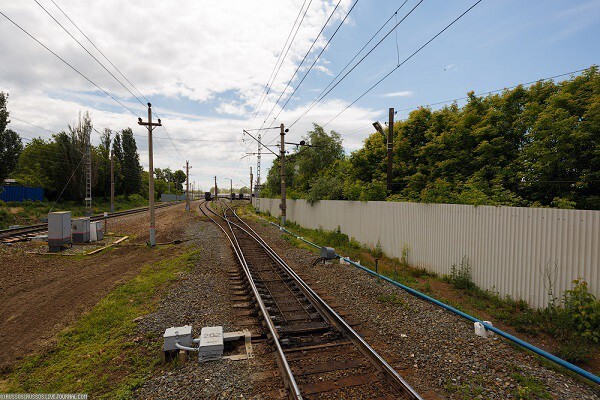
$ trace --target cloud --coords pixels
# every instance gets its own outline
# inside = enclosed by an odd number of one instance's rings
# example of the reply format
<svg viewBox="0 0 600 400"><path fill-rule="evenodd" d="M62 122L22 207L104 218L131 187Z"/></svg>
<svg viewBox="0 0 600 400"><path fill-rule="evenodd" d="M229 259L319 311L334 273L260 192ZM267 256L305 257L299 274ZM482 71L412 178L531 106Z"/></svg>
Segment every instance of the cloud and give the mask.
<svg viewBox="0 0 600 400"><path fill-rule="evenodd" d="M382 95L384 97L409 97L413 95L414 93L411 91L401 91L397 92L393 92Z"/></svg>
<svg viewBox="0 0 600 400"><path fill-rule="evenodd" d="M87 3L74 0L61 0L58 4L134 85L150 100L162 119L164 127L155 131L155 167L181 169L188 158L193 166L190 177L206 189L214 175L234 178L234 182L245 179L250 165L254 165L256 158L244 158L247 148L256 149L249 137L242 144L242 129L246 128L280 53L287 34L303 3L299 0L289 1L269 0L220 2L204 1L168 1L148 3L141 0L122 1L114 0ZM145 108L80 47L34 2L6 2L3 12L75 67L134 111L134 116L116 103L6 20L0 24L0 36L11 39L0 42L3 66L0 70L0 89L10 94L8 108L13 116L57 132L75 123L79 112L89 110L95 128L101 131L105 126L115 130L131 127L135 134L142 164L147 167L147 131L137 124L137 115L145 117ZM256 119L262 122L338 1L314 0ZM67 28L128 87L127 83L81 35L49 0L41 0L41 4ZM328 121L340 108L326 109L324 104L314 109L311 119L304 119L294 129L296 135L312 128L310 121ZM362 123L369 110L353 108L338 128ZM13 119L11 126L47 138L49 133ZM170 108L156 101L156 97L188 102L185 111ZM338 23L350 7L351 0L343 0L330 24ZM297 116L304 108L286 109L282 116ZM320 38L313 48L314 55L326 44L326 38ZM315 68L322 73L329 73L325 59ZM270 158L264 158L262 166L270 166ZM100 140L97 134L91 139L96 145ZM145 99L130 87L144 104ZM330 100L329 105L343 104ZM294 87L290 87L285 92L289 95ZM173 142L184 158L174 149Z"/></svg>

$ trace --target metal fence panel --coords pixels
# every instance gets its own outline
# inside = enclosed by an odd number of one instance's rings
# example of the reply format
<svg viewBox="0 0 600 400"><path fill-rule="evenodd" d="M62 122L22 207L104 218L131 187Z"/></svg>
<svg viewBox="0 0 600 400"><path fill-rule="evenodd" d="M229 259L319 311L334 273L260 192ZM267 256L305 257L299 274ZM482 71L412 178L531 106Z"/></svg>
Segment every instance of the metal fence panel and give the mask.
<svg viewBox="0 0 600 400"><path fill-rule="evenodd" d="M600 211L533 208L387 202L320 201L311 206L304 200L287 200L287 218L309 228L338 229L366 246L374 246L379 242L386 255L400 258L404 247L408 248L408 260L410 264L441 274L450 274L452 264L458 265L466 255L471 265L473 280L479 287L527 301L533 307L547 306L549 282L553 284L553 293L557 296L572 287L572 281L579 277L585 277L593 294L600 297ZM279 199L260 199L261 211L279 215Z"/></svg>
<svg viewBox="0 0 600 400"><path fill-rule="evenodd" d="M10 185L8 186L2 186L0 190L0 200L5 202L9 202L13 201L15 202L30 201L43 201L44 197L44 188L34 188L22 186L16 186Z"/></svg>

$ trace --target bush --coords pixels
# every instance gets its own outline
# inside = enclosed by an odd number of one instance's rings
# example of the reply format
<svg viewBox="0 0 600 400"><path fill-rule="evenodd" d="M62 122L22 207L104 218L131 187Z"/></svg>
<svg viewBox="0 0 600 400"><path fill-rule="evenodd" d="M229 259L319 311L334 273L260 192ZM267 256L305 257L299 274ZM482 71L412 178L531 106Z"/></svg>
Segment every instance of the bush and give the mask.
<svg viewBox="0 0 600 400"><path fill-rule="evenodd" d="M470 263L468 258L465 254L462 259L460 265L453 264L451 268L451 274L449 278L449 282L457 289L472 289L476 287L476 286L472 280L471 269Z"/></svg>
<svg viewBox="0 0 600 400"><path fill-rule="evenodd" d="M383 256L383 252L381 244L379 238L378 241L376 245L372 251L371 250L371 254L376 258L379 259Z"/></svg>
<svg viewBox="0 0 600 400"><path fill-rule="evenodd" d="M593 294L589 292L587 283L583 278L579 278L573 281L574 286L573 289L565 291L564 296L564 311L568 316L575 332L582 337L597 343L600 341L600 301Z"/></svg>

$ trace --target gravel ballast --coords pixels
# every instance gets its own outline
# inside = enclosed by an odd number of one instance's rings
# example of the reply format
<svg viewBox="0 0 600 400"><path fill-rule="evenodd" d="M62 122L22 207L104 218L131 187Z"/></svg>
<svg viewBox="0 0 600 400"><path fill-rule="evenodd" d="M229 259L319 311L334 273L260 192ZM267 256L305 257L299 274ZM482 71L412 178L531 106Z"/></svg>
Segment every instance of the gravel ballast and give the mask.
<svg viewBox="0 0 600 400"><path fill-rule="evenodd" d="M355 329L368 340L379 353L389 360L393 360L392 364L411 385L426 398L458 398L498 399L515 398L600 399L600 391L592 386L542 365L533 355L498 337L485 339L475 335L472 323L424 300L414 297L403 290L354 267L333 263L312 265L318 255L305 249L296 248L283 238L284 233L271 225L254 219L250 224L302 277L316 283L314 287L319 294L329 296L351 313L352 317L362 322Z"/></svg>
<svg viewBox="0 0 600 400"><path fill-rule="evenodd" d="M139 334L155 337L162 342L162 335L166 328L174 326L193 325L193 337L199 337L201 327L222 325L224 332L238 331L243 328L235 325L236 320L243 319L236 315L231 300L231 288L227 271L237 268L237 262L234 258L229 243L219 229L211 221L203 220L198 222L188 234L188 238L194 236L193 244L197 246L200 252L199 260L191 272L182 275L162 299L156 312L146 316L138 322ZM198 363L197 353L191 353L188 362L181 366L173 367L165 363L161 371L145 382L136 392L136 397L140 399L225 399L240 398L260 399L279 398L278 390L283 387L282 381L273 372L277 371L277 366L270 347L265 342L253 343L254 358L250 360L231 361L223 360ZM256 334L259 329L250 327L249 330ZM267 372L262 376L258 376L256 372ZM236 353L243 353L243 345Z"/></svg>

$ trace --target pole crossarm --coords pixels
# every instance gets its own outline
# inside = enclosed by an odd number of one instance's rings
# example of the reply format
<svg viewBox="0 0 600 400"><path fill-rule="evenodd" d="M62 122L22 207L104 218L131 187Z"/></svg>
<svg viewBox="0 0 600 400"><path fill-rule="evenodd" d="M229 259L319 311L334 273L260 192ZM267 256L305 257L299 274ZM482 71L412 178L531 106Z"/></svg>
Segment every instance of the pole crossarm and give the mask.
<svg viewBox="0 0 600 400"><path fill-rule="evenodd" d="M247 134L253 139L259 143L259 144L263 146L270 152L276 156L279 157L279 155L270 149L258 139L251 134L246 130L243 130L243 132Z"/></svg>

